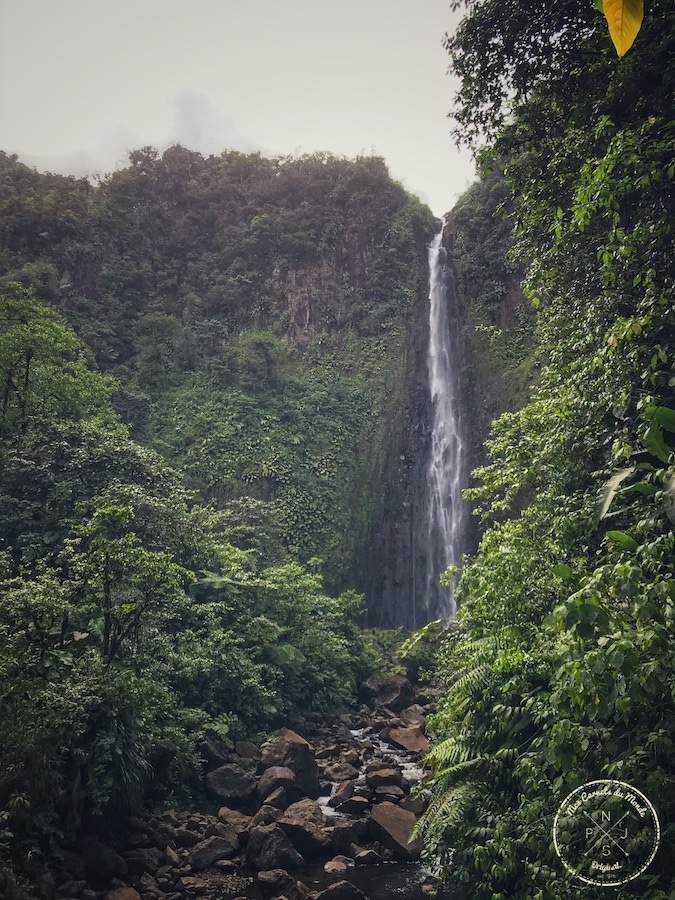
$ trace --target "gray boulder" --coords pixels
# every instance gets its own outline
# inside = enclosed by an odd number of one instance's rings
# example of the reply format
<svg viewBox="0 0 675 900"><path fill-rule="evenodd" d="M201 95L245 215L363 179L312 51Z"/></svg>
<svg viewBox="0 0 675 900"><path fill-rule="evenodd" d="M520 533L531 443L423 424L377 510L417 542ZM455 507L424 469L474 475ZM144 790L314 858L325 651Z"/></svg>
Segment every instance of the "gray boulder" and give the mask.
<svg viewBox="0 0 675 900"><path fill-rule="evenodd" d="M115 878L123 878L128 872L128 866L124 859L112 848L94 838L87 838L82 841L80 848L83 864L84 872L87 877L102 881L109 881Z"/></svg>
<svg viewBox="0 0 675 900"><path fill-rule="evenodd" d="M374 806L368 825L369 832L373 840L377 840L385 847L391 850L396 858L408 862L419 858L421 847L421 840L410 841L410 835L417 819L414 814L390 802L383 802Z"/></svg>
<svg viewBox="0 0 675 900"><path fill-rule="evenodd" d="M354 885L347 881L339 881L329 886L328 888L316 895L316 900L368 900L367 896Z"/></svg>
<svg viewBox="0 0 675 900"><path fill-rule="evenodd" d="M250 832L246 852L246 861L249 866L259 871L281 868L286 869L296 869L304 866L304 859L295 849L289 839L277 824L254 827Z"/></svg>
<svg viewBox="0 0 675 900"><path fill-rule="evenodd" d="M257 797L260 802L264 802L266 798L278 788L283 788L287 794L298 798L302 795L298 785L298 780L295 772L288 767L283 765L279 766L274 765L266 769L260 778L257 787Z"/></svg>
<svg viewBox="0 0 675 900"><path fill-rule="evenodd" d="M320 795L319 773L317 764L311 747L307 741L295 732L288 729L281 729L274 741L264 748L261 757L261 766L264 770L274 766L282 766L290 769L296 774L296 784L302 793L315 799Z"/></svg>
<svg viewBox="0 0 675 900"><path fill-rule="evenodd" d="M239 851L240 845L239 838L234 828L222 826L225 834L210 837L195 846L189 856L188 861L193 871L200 871L208 867L218 860L231 858Z"/></svg>
<svg viewBox="0 0 675 900"><path fill-rule="evenodd" d="M278 821L278 825L290 839L297 850L304 855L312 855L320 853L328 849L332 844L331 838L325 829L326 825L325 817L318 804L312 799L306 798L289 806Z"/></svg>
<svg viewBox="0 0 675 900"><path fill-rule="evenodd" d="M374 699L377 705L398 712L412 704L414 697L412 686L409 680L403 676L394 675L388 677L372 676L363 683L362 690L365 695Z"/></svg>
<svg viewBox="0 0 675 900"><path fill-rule="evenodd" d="M208 773L206 777L206 783L208 790L220 800L235 806L245 806L252 800L256 791L256 778L237 764L226 764Z"/></svg>

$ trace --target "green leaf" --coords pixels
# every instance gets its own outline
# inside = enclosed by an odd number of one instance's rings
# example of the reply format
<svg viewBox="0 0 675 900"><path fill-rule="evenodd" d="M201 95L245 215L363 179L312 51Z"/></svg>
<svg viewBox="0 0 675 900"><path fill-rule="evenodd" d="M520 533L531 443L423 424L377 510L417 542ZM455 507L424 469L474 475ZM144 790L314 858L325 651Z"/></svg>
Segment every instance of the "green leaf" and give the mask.
<svg viewBox="0 0 675 900"><path fill-rule="evenodd" d="M666 464L669 460L670 451L665 443L661 429L655 421L652 421L647 431L642 438L642 444L651 454Z"/></svg>
<svg viewBox="0 0 675 900"><path fill-rule="evenodd" d="M292 644L284 643L271 648L270 656L275 664L284 667L288 666L292 668L298 668L307 662L306 658L302 652Z"/></svg>
<svg viewBox="0 0 675 900"><path fill-rule="evenodd" d="M561 563L554 568L554 573L564 581L568 581L572 579L573 575L573 571L567 564Z"/></svg>
<svg viewBox="0 0 675 900"><path fill-rule="evenodd" d="M612 530L607 532L606 535L607 539L619 545L625 549L633 551L637 550L638 546L637 542L629 535L625 532Z"/></svg>
<svg viewBox="0 0 675 900"><path fill-rule="evenodd" d="M666 407L660 406L654 409L653 414L653 418L661 427L670 432L675 432L675 410Z"/></svg>
<svg viewBox="0 0 675 900"><path fill-rule="evenodd" d="M624 490L627 492L636 492L646 496L653 496L657 492L657 488L655 485L644 482L640 482L629 486Z"/></svg>

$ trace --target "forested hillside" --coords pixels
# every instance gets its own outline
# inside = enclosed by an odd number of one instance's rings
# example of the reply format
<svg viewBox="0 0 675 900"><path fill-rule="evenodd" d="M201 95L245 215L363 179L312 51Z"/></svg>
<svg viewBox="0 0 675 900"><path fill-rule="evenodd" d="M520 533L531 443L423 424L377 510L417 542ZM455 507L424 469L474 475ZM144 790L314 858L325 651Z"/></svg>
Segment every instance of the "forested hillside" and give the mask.
<svg viewBox="0 0 675 900"><path fill-rule="evenodd" d="M467 15L446 45L461 85L453 112L457 138L478 148L489 186L494 172L504 171L509 189L506 208L516 232L516 262L525 268L525 291L537 309L537 375L528 404L495 420L487 446L489 461L474 474L478 484L469 492L479 506L484 532L477 555L465 567L458 593L458 626L445 641L441 666L446 694L433 724L434 800L422 823L431 859L439 854L450 896L486 899L604 897L613 876L614 897L667 898L673 891L673 701L675 450L674 337L675 105L675 16L671 3L649 3L639 37L624 58L617 59L603 16L590 2L534 3L508 7L494 0L462 3ZM606 839L608 861L562 834L577 857L565 867L553 848L552 831L559 804L576 788L595 779L619 779L642 791L654 804L661 822L661 848L650 861L646 832L623 847ZM457 212L460 236L481 209ZM460 245L458 263L470 272L479 266Z"/></svg>
<svg viewBox="0 0 675 900"><path fill-rule="evenodd" d="M0 439L0 852L42 858L87 831L109 828L147 802L180 801L201 785L200 751L204 739L261 738L296 712L323 717L344 710L378 657L357 626L366 613L362 595L344 588L383 579L387 560L369 551L385 519L403 504L411 461L402 458L417 413L427 281L426 245L435 226L431 213L390 178L381 159L349 161L327 155L273 160L227 152L209 159L175 146L161 155L148 148L131 154L130 166L97 183L40 173L1 155ZM14 891L13 880L0 864L0 892Z"/></svg>
<svg viewBox="0 0 675 900"><path fill-rule="evenodd" d="M269 563L317 558L329 589L356 586L369 592L374 617L390 614L376 606L399 554L388 524L402 514L414 464L409 436L422 416L427 284L426 245L435 227L431 213L390 178L382 160L370 156L353 162L328 155L273 159L231 152L207 158L176 145L160 155L150 147L130 154L130 165L92 186L87 181L36 173L5 154L1 158L3 284L18 281L62 313L89 349L95 366L119 379L112 403L137 440L158 450L202 501L224 512L233 541Z"/></svg>

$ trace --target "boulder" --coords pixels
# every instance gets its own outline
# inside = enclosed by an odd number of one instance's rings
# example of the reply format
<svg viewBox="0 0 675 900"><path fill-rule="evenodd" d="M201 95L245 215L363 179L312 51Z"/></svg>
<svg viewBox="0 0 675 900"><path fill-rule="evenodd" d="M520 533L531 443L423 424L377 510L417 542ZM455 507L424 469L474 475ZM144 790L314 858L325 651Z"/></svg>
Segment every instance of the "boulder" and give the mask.
<svg viewBox="0 0 675 900"><path fill-rule="evenodd" d="M81 880L85 878L85 865L83 856L68 849L61 850L63 870L77 880ZM41 873L36 873L34 877L39 878Z"/></svg>
<svg viewBox="0 0 675 900"><path fill-rule="evenodd" d="M197 814L190 814L186 822L186 828L196 834L201 834L204 830L209 820L205 816Z"/></svg>
<svg viewBox="0 0 675 900"><path fill-rule="evenodd" d="M326 824L325 817L319 806L314 800L306 798L289 806L278 821L278 825L290 839L296 849L303 855L311 855L320 853L330 847L331 839L325 828Z"/></svg>
<svg viewBox="0 0 675 900"><path fill-rule="evenodd" d="M163 812L161 816L162 821L172 827L178 827L183 823L184 816L180 814L174 809L170 809Z"/></svg>
<svg viewBox="0 0 675 900"><path fill-rule="evenodd" d="M316 895L316 900L368 900L367 896L354 885L347 881L338 881L328 887L328 888Z"/></svg>
<svg viewBox="0 0 675 900"><path fill-rule="evenodd" d="M219 799L235 806L245 806L252 800L256 791L256 778L237 764L228 764L219 767L206 775L207 789Z"/></svg>
<svg viewBox="0 0 675 900"><path fill-rule="evenodd" d="M199 751L210 767L217 767L229 762L230 758L230 753L229 749L225 743L217 738L210 737L206 737L199 742Z"/></svg>
<svg viewBox="0 0 675 900"><path fill-rule="evenodd" d="M131 849L136 848L147 848L152 845L147 834L131 833L127 834L125 842L127 847Z"/></svg>
<svg viewBox="0 0 675 900"><path fill-rule="evenodd" d="M429 749L429 743L418 724L412 726L393 728L385 728L380 733L380 738L387 743L393 746L411 753L427 753Z"/></svg>
<svg viewBox="0 0 675 900"><path fill-rule="evenodd" d="M349 744L353 743L354 739L354 735L352 735L350 728L343 723L338 726L335 732L335 736L337 740L340 744Z"/></svg>
<svg viewBox="0 0 675 900"><path fill-rule="evenodd" d="M361 761L361 757L357 749L353 748L346 751L342 756L342 761L343 761L353 766L359 766Z"/></svg>
<svg viewBox="0 0 675 900"><path fill-rule="evenodd" d="M332 842L333 850L339 854L343 854L349 851L351 844L355 842L358 836L355 824L352 820L345 819L336 822L332 830Z"/></svg>
<svg viewBox="0 0 675 900"><path fill-rule="evenodd" d="M150 829L149 836L153 844L160 849L168 845L176 846L176 839L178 829L166 823L160 823L158 826Z"/></svg>
<svg viewBox="0 0 675 900"><path fill-rule="evenodd" d="M55 900L56 894L56 881L54 876L51 871L45 869L41 873L37 873L33 876L36 883L38 895L41 900Z"/></svg>
<svg viewBox="0 0 675 900"><path fill-rule="evenodd" d="M87 838L82 841L81 852L84 872L87 877L108 883L112 878L123 878L128 872L128 866L124 859L112 848L94 838Z"/></svg>
<svg viewBox="0 0 675 900"><path fill-rule="evenodd" d="M185 827L177 829L176 828L175 839L176 846L182 848L190 848L195 846L199 841L199 837L197 834Z"/></svg>
<svg viewBox="0 0 675 900"><path fill-rule="evenodd" d="M389 767L387 768L378 768L374 771L369 768L366 773L366 782L369 787L376 788L385 785L395 785L399 787L403 784L403 777L402 772L398 769Z"/></svg>
<svg viewBox="0 0 675 900"><path fill-rule="evenodd" d="M220 874L231 875L236 873L239 869L239 865L237 861L232 859L221 859L214 862L213 866Z"/></svg>
<svg viewBox="0 0 675 900"><path fill-rule="evenodd" d="M272 806L278 809L283 810L287 808L290 802L287 792L284 787L278 787L265 797L265 804Z"/></svg>
<svg viewBox="0 0 675 900"><path fill-rule="evenodd" d="M343 802L351 797L354 791L354 784L352 780L348 780L339 784L328 801L328 805L332 808L336 808Z"/></svg>
<svg viewBox="0 0 675 900"><path fill-rule="evenodd" d="M324 766L324 775L332 781L342 781L358 778L358 770L352 765L344 761L340 761L335 763Z"/></svg>
<svg viewBox="0 0 675 900"><path fill-rule="evenodd" d="M255 827L250 831L246 852L246 861L249 866L257 870L268 870L277 868L296 869L304 865L303 857L296 851L289 839L277 824Z"/></svg>
<svg viewBox="0 0 675 900"><path fill-rule="evenodd" d="M375 802L389 801L397 803L403 799L406 795L403 789L393 784L387 784L376 787L375 789Z"/></svg>
<svg viewBox="0 0 675 900"><path fill-rule="evenodd" d="M166 864L172 867L180 867L182 863L180 858L174 849L167 845L164 851L164 860Z"/></svg>
<svg viewBox="0 0 675 900"><path fill-rule="evenodd" d="M105 895L105 900L141 900L140 894L134 888L125 886L123 887L119 887L109 891Z"/></svg>
<svg viewBox="0 0 675 900"><path fill-rule="evenodd" d="M362 689L365 695L374 699L378 706L385 707L395 712L399 712L410 705L413 701L414 697L412 686L409 680L403 676L395 675L387 677L372 676L363 683Z"/></svg>
<svg viewBox="0 0 675 900"><path fill-rule="evenodd" d="M296 773L287 766L271 766L265 770L258 782L257 789L257 797L260 802L265 801L266 797L279 788L283 788L287 794L298 798L301 794Z"/></svg>
<svg viewBox="0 0 675 900"><path fill-rule="evenodd" d="M409 811L418 816L425 812L429 805L429 796L424 794L413 797L409 795L400 801L401 808Z"/></svg>
<svg viewBox="0 0 675 900"><path fill-rule="evenodd" d="M283 766L289 768L295 773L297 786L303 793L312 798L316 799L320 792L318 767L311 747L307 741L295 732L288 729L281 729L274 741L264 748L261 757L261 765L264 770L274 766Z"/></svg>
<svg viewBox="0 0 675 900"><path fill-rule="evenodd" d="M266 871L260 871L257 878L260 891L264 898L273 897L283 894L287 889L295 887L295 879L291 876L289 872L283 869L273 869Z"/></svg>
<svg viewBox="0 0 675 900"><path fill-rule="evenodd" d="M418 725L423 728L426 721L426 717L423 708L418 704L414 704L402 710L400 714L400 718L405 725Z"/></svg>
<svg viewBox="0 0 675 900"><path fill-rule="evenodd" d="M144 873L139 879L136 886L143 896L144 900L155 900L155 898L163 898L164 894L154 877L147 873Z"/></svg>
<svg viewBox="0 0 675 900"><path fill-rule="evenodd" d="M253 759L260 759L260 751L257 745L249 741L237 741L235 745L235 753L242 758Z"/></svg>
<svg viewBox="0 0 675 900"><path fill-rule="evenodd" d="M315 759L325 759L333 757L339 755L340 749L337 744L330 744L315 753Z"/></svg>
<svg viewBox="0 0 675 900"><path fill-rule="evenodd" d="M370 865L380 865L383 861L381 856L373 849L365 849L356 854L355 859L355 863L357 866Z"/></svg>
<svg viewBox="0 0 675 900"><path fill-rule="evenodd" d="M139 848L124 854L124 858L127 864L129 872L139 874L145 872L151 873L156 871L162 863L163 859L163 854L158 848Z"/></svg>
<svg viewBox="0 0 675 900"><path fill-rule="evenodd" d="M267 804L263 804L251 821L251 828L257 827L260 825L268 825L277 821L282 815L282 810Z"/></svg>
<svg viewBox="0 0 675 900"><path fill-rule="evenodd" d="M235 829L231 827L227 836L212 836L201 842L194 847L189 856L188 861L193 871L197 872L207 868L217 860L231 858L240 850L240 841Z"/></svg>
<svg viewBox="0 0 675 900"><path fill-rule="evenodd" d="M232 809L226 806L222 806L218 812L218 819L226 826L231 826L236 832L239 838L249 830L251 823L251 817L237 810Z"/></svg>
<svg viewBox="0 0 675 900"><path fill-rule="evenodd" d="M410 835L417 819L414 814L392 803L385 801L374 806L368 824L369 832L373 840L377 840L385 847L391 850L396 858L405 861L411 861L419 858L422 844L420 840L410 841Z"/></svg>
<svg viewBox="0 0 675 900"><path fill-rule="evenodd" d="M331 874L344 874L348 871L349 867L346 857L342 856L338 856L328 861L324 865L324 872Z"/></svg>
<svg viewBox="0 0 675 900"><path fill-rule="evenodd" d="M198 895L204 894L209 884L203 879L195 876L184 876L179 879L178 884L180 890Z"/></svg>
<svg viewBox="0 0 675 900"><path fill-rule="evenodd" d="M370 805L367 798L359 796L354 796L349 799L344 801L337 807L337 811L341 813L345 813L353 815L361 815L368 811Z"/></svg>

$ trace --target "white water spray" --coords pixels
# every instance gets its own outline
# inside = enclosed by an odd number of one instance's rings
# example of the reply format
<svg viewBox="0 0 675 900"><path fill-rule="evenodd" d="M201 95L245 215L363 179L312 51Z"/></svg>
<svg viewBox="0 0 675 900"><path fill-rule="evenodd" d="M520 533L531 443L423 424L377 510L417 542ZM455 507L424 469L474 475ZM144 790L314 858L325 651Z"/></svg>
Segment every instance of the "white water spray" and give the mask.
<svg viewBox="0 0 675 900"><path fill-rule="evenodd" d="M459 392L458 310L453 275L447 263L445 251L441 245L443 230L442 226L429 248L430 296L430 333L428 359L429 384L433 414L433 420L428 478L428 517L425 619L442 618L447 620L453 618L456 610L454 600L455 578L447 588L439 586L439 576L451 565L460 565L465 531L466 510L460 494L465 484L465 449L463 441Z"/></svg>

